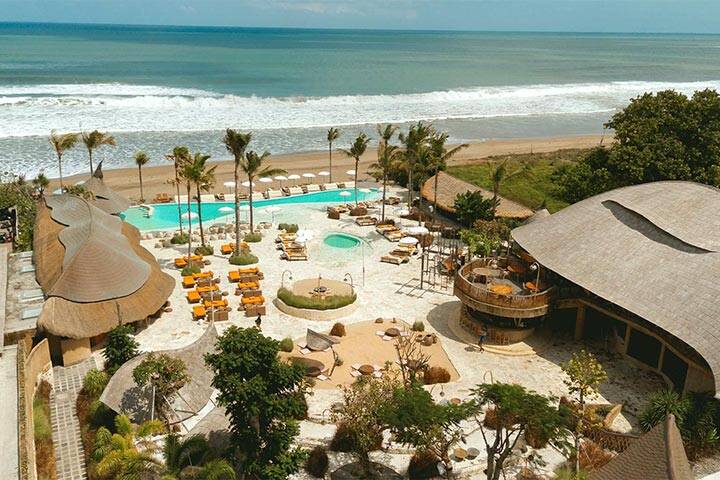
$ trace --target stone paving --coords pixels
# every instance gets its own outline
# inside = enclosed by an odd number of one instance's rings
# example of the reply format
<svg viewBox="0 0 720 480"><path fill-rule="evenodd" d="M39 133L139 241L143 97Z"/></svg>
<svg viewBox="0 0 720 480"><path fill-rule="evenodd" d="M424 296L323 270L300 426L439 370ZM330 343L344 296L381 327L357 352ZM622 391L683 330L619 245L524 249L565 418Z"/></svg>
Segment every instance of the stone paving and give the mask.
<svg viewBox="0 0 720 480"><path fill-rule="evenodd" d="M76 413L76 405L77 395L82 388L82 382L85 375L89 370L96 367L95 359L91 357L80 363L69 367L53 367L54 383L50 396L52 434L55 451L57 480L81 480L86 478L85 463L79 422Z"/></svg>

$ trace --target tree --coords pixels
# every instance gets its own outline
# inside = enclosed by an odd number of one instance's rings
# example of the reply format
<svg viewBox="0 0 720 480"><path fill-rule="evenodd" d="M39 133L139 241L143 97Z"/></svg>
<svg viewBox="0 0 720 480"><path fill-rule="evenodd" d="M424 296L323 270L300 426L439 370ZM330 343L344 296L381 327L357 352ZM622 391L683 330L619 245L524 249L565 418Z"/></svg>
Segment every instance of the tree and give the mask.
<svg viewBox="0 0 720 480"><path fill-rule="evenodd" d="M378 124L376 127L379 138L379 146L388 146L390 141L399 127L391 124L381 125L383 124Z"/></svg>
<svg viewBox="0 0 720 480"><path fill-rule="evenodd" d="M449 456L449 449L460 441L465 434L459 424L464 420L470 417L476 412L477 408L474 402L464 402L457 405L450 403L444 405L436 404L431 395L418 382L401 388L396 388L381 410L382 423L386 424L394 435L396 441L415 447L420 452L429 452L442 462L446 472L450 472L452 468L452 463Z"/></svg>
<svg viewBox="0 0 720 480"><path fill-rule="evenodd" d="M421 121L416 124L411 126L407 134L400 133L399 140L404 144L403 163L407 173L409 194L408 205L412 207L415 187L413 179L413 174L419 161L422 150L428 146L429 138L436 132L430 123L428 124Z"/></svg>
<svg viewBox="0 0 720 480"><path fill-rule="evenodd" d="M35 199L30 185L21 183L16 175L3 172L0 176L0 209L16 207L18 216L18 236L13 239L18 250L29 250L33 248L33 231L35 223L36 211L37 203Z"/></svg>
<svg viewBox="0 0 720 480"><path fill-rule="evenodd" d="M104 145L115 146L116 142L115 138L111 135L105 132L101 132L97 130L93 130L92 132L82 132L81 137L84 144L88 152L89 160L90 174L93 175L93 151L98 148Z"/></svg>
<svg viewBox="0 0 720 480"><path fill-rule="evenodd" d="M382 213L381 217L383 222L385 219L385 206L387 183L390 174L397 164L401 153L398 147L393 145L389 145L383 141L378 148L378 158L376 163L372 164L369 168L371 175L381 178L383 187L382 192Z"/></svg>
<svg viewBox="0 0 720 480"><path fill-rule="evenodd" d="M166 155L166 159L173 162L174 174L174 180L169 181L176 187L176 201L178 213L178 218L180 233L182 236L183 232L182 214L180 200L180 171L184 162L186 162L190 154L188 148L184 146L176 146L173 150L171 154Z"/></svg>
<svg viewBox="0 0 720 480"><path fill-rule="evenodd" d="M219 458L217 459L210 460L203 464L201 468L195 476L196 480L235 480L237 477L235 471L227 460Z"/></svg>
<svg viewBox="0 0 720 480"><path fill-rule="evenodd" d="M58 161L59 176L61 189L63 187L62 162L62 158L65 152L73 148L77 143L79 135L76 133L70 133L60 134L53 130L52 131L49 140L55 151Z"/></svg>
<svg viewBox="0 0 720 480"><path fill-rule="evenodd" d="M42 196L45 190L49 184L49 180L45 174L41 172L32 181L33 186L37 189L38 193Z"/></svg>
<svg viewBox="0 0 720 480"><path fill-rule="evenodd" d="M156 477L161 472L161 465L155 455L157 448L147 437L164 432L162 424L155 421L150 421L135 427L126 416L120 415L115 418L115 427L116 433L111 433L106 427L101 427L97 430L91 458L96 464L94 469L97 476L102 479L123 480L133 480Z"/></svg>
<svg viewBox="0 0 720 480"><path fill-rule="evenodd" d="M293 441L300 431L296 418L300 418L305 412L305 395L308 388L304 378L305 370L303 366L286 363L278 358L279 342L264 336L256 328L244 329L231 325L217 341L216 352L205 354L205 360L214 373L212 384L219 392L218 401L227 411L233 443L238 450L239 469L251 478L273 480L283 480L299 470L305 456L302 449L293 446Z"/></svg>
<svg viewBox="0 0 720 480"><path fill-rule="evenodd" d="M139 181L140 187L140 202L145 202L143 190L142 167L150 161L149 156L143 151L137 151L134 156L134 161L138 168Z"/></svg>
<svg viewBox="0 0 720 480"><path fill-rule="evenodd" d="M435 220L437 212L438 175L440 171L445 169L449 160L456 154L470 145L468 144L461 144L448 149L446 145L448 138L448 134L444 132L442 133L437 133L430 138L430 164L427 166L432 169L434 177L433 219Z"/></svg>
<svg viewBox="0 0 720 480"><path fill-rule="evenodd" d="M619 185L613 178L607 167L610 150L601 146L592 149L587 153L577 163L563 164L551 176L551 180L555 184L558 195L564 200L570 203L574 203L584 199L612 189Z"/></svg>
<svg viewBox="0 0 720 480"><path fill-rule="evenodd" d="M268 166L263 166L265 162L270 155L266 150L263 154L258 154L253 151L248 151L245 156L244 160L240 162L240 169L246 174L252 190L256 178L269 177L276 175L286 174L286 170L275 168ZM254 232L253 201L251 193L249 200L249 210L250 232Z"/></svg>
<svg viewBox="0 0 720 480"><path fill-rule="evenodd" d="M497 205L497 200L492 198L484 198L481 191L477 190L472 192L470 191L464 192L457 195L454 203L454 207L458 221L464 225L469 226L473 225L478 220L492 220L494 217L494 212Z"/></svg>
<svg viewBox="0 0 720 480"><path fill-rule="evenodd" d="M482 419L477 419L486 449L487 457L486 479L491 480L498 480L502 473L505 461L509 458L519 439L525 435L532 435L536 443L551 444L564 450L564 439L567 433L564 426L563 419L558 410L551 403L551 398L526 390L523 386L515 384L493 383L495 384L481 384L472 390L478 408L485 411Z"/></svg>
<svg viewBox="0 0 720 480"><path fill-rule="evenodd" d="M233 155L234 163L234 191L235 213L235 234L236 236L235 255L239 254L240 250L241 237L240 232L240 200L239 196L240 178L239 179L240 168L243 162L246 162L245 156L245 152L252 138L252 133L248 132L244 133L228 128L223 139L223 143L228 151ZM252 194L249 198L252 199ZM250 188L252 189L252 183Z"/></svg>
<svg viewBox="0 0 720 480"><path fill-rule="evenodd" d="M177 433L170 433L165 438L163 448L163 457L167 474L177 476L185 467L194 465L198 466L202 464L209 454L210 446L205 437L201 435L194 435L182 438Z"/></svg>
<svg viewBox="0 0 720 480"><path fill-rule="evenodd" d="M354 184L355 204L358 205L357 185L357 181L360 157L365 153L369 142L369 139L366 134L362 133L355 139L348 150L341 149L348 157L352 157L355 161L354 170Z"/></svg>
<svg viewBox="0 0 720 480"><path fill-rule="evenodd" d="M121 325L114 328L108 332L106 342L105 349L103 353L105 360L105 368L111 375L115 373L119 367L132 358L138 355L138 350L139 344L131 335L133 330L131 326L127 325Z"/></svg>
<svg viewBox="0 0 720 480"><path fill-rule="evenodd" d="M133 378L138 386L143 387L149 384L153 390L153 410L168 423L170 419L168 408L172 400L177 393L190 379L185 363L182 359L162 353L151 352L133 369Z"/></svg>
<svg viewBox="0 0 720 480"><path fill-rule="evenodd" d="M525 165L512 172L508 172L507 167L507 160L504 160L493 167L490 174L492 184L493 200L494 204L493 211L493 216L495 215L495 211L499 203L499 191L503 182L527 170L527 166Z"/></svg>
<svg viewBox="0 0 720 480"><path fill-rule="evenodd" d="M339 138L342 132L339 128L331 127L327 133L327 139L329 147L329 171L330 175L329 178L329 182L332 183L332 150L333 142Z"/></svg>
<svg viewBox="0 0 720 480"><path fill-rule="evenodd" d="M607 374L604 368L591 353L583 349L579 352L573 354L570 360L561 366L562 370L567 376L564 382L570 394L576 395L580 409L578 417L578 422L575 431L575 443L574 447L575 453L575 472L580 472L579 455L580 440L583 431L585 416L585 406L587 398L597 394L599 385L607 379Z"/></svg>
<svg viewBox="0 0 720 480"><path fill-rule="evenodd" d="M205 248L205 239L202 221L201 196L201 191L208 191L214 186L215 180L215 172L216 166L208 168L207 161L211 155L205 155L198 152L194 156L190 158L182 172L182 176L190 183L194 184L196 191L196 198L198 213L198 219L201 241L201 245Z"/></svg>

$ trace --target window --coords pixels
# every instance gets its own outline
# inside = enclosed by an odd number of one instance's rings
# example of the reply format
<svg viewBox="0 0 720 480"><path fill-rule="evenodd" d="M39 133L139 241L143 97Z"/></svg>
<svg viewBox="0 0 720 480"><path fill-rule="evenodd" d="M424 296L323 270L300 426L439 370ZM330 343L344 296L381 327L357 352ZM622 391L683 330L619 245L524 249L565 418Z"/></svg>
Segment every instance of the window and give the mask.
<svg viewBox="0 0 720 480"><path fill-rule="evenodd" d="M681 392L683 391L688 369L688 364L673 352L666 348L663 358L663 362L661 370L671 381L677 391Z"/></svg>
<svg viewBox="0 0 720 480"><path fill-rule="evenodd" d="M632 357L653 368L657 368L661 349L661 342L655 338L639 331L634 329L632 329L630 334L629 343L627 350L627 354Z"/></svg>

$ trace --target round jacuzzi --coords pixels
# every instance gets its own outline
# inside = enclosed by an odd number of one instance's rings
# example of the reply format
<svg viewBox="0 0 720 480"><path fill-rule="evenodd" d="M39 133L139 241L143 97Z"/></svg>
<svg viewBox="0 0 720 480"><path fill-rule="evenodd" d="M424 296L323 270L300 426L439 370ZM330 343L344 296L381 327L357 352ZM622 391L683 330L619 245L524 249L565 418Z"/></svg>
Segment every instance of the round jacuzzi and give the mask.
<svg viewBox="0 0 720 480"><path fill-rule="evenodd" d="M353 235L341 233L331 233L326 235L323 242L326 246L333 248L346 250L355 248L359 246L363 240Z"/></svg>

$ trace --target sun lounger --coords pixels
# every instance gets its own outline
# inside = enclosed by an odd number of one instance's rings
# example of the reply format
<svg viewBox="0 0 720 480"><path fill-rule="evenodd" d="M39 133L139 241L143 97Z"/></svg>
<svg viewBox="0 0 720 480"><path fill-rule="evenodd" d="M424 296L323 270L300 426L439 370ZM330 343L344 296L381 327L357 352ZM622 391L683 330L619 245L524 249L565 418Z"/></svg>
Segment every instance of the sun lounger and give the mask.
<svg viewBox="0 0 720 480"><path fill-rule="evenodd" d="M306 193L317 192L321 191L320 186L316 184L309 184L305 186L305 189Z"/></svg>
<svg viewBox="0 0 720 480"><path fill-rule="evenodd" d="M208 271L196 273L191 276L196 280L201 279L211 279L215 276L213 272L208 270Z"/></svg>
<svg viewBox="0 0 720 480"><path fill-rule="evenodd" d="M377 223L377 218L370 216L358 216L355 221L357 225L362 226L369 226L376 225Z"/></svg>
<svg viewBox="0 0 720 480"><path fill-rule="evenodd" d="M173 198L166 193L162 192L164 193L159 193L154 197L153 202L154 203L169 203L173 201Z"/></svg>
<svg viewBox="0 0 720 480"><path fill-rule="evenodd" d="M279 190L268 189L266 192L266 198L271 199L275 198L279 198L283 196L283 192Z"/></svg>
<svg viewBox="0 0 720 480"><path fill-rule="evenodd" d="M252 200L255 201L264 200L264 197L262 193L258 192L253 192L252 195Z"/></svg>
<svg viewBox="0 0 720 480"><path fill-rule="evenodd" d="M297 234L293 233L279 233L275 240L276 244L277 243L296 240L297 236Z"/></svg>
<svg viewBox="0 0 720 480"><path fill-rule="evenodd" d="M225 201L225 194L223 193L215 193L214 196L215 200L220 201Z"/></svg>
<svg viewBox="0 0 720 480"><path fill-rule="evenodd" d="M347 181L345 182L344 183L344 188L348 189L350 188L354 188L355 186L355 182L353 181Z"/></svg>
<svg viewBox="0 0 720 480"><path fill-rule="evenodd" d="M289 187L288 191L290 195L299 195L304 193L301 187L295 186L291 187Z"/></svg>
<svg viewBox="0 0 720 480"><path fill-rule="evenodd" d="M174 259L174 264L176 268L183 268L187 266L187 260L184 258L178 258Z"/></svg>
<svg viewBox="0 0 720 480"><path fill-rule="evenodd" d="M184 288L193 288L195 285L195 279L191 276L184 276L182 279L182 284Z"/></svg>
<svg viewBox="0 0 720 480"><path fill-rule="evenodd" d="M356 370L352 370L351 372L351 376L356 378L361 376L363 374Z"/></svg>
<svg viewBox="0 0 720 480"><path fill-rule="evenodd" d="M201 294L196 291L191 291L187 293L186 297L189 303L199 303L201 299Z"/></svg>
<svg viewBox="0 0 720 480"><path fill-rule="evenodd" d="M234 244L222 244L220 248L221 254L226 255L233 253L234 248Z"/></svg>
<svg viewBox="0 0 720 480"><path fill-rule="evenodd" d="M321 184L321 189L326 191L329 190L336 190L338 189L337 184L333 183L326 183L322 185Z"/></svg>
<svg viewBox="0 0 720 480"><path fill-rule="evenodd" d="M323 374L321 374L317 376L316 379L320 381L328 381L329 379L329 377Z"/></svg>
<svg viewBox="0 0 720 480"><path fill-rule="evenodd" d="M259 283L257 282L238 282L237 288L241 290L253 290L259 288Z"/></svg>
<svg viewBox="0 0 720 480"><path fill-rule="evenodd" d="M392 255L385 255L381 257L381 262L389 263L393 264L398 265L409 262L409 257L405 256L404 257L400 257Z"/></svg>
<svg viewBox="0 0 720 480"><path fill-rule="evenodd" d="M244 305L257 305L264 304L265 300L263 296L261 295L259 296L247 297L243 297L240 302Z"/></svg>
<svg viewBox="0 0 720 480"><path fill-rule="evenodd" d="M193 318L196 320L202 319L206 318L207 312L206 314L206 309L202 306L197 306L193 307Z"/></svg>
<svg viewBox="0 0 720 480"><path fill-rule="evenodd" d="M387 231L397 229L397 227L393 224L378 224L375 229L377 233L383 234Z"/></svg>

